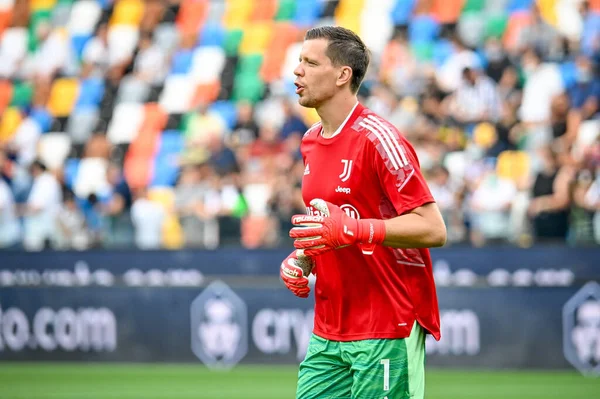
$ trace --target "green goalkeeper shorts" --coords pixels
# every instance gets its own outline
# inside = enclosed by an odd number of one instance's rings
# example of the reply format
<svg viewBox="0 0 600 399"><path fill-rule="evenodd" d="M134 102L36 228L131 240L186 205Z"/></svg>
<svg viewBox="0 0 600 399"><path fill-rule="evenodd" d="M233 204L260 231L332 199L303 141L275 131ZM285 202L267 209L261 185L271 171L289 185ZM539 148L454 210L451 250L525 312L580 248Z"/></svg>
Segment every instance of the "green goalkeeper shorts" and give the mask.
<svg viewBox="0 0 600 399"><path fill-rule="evenodd" d="M300 364L296 399L424 399L425 333L416 321L410 336L404 339L378 339L342 342L328 340L312 334L305 360Z"/></svg>

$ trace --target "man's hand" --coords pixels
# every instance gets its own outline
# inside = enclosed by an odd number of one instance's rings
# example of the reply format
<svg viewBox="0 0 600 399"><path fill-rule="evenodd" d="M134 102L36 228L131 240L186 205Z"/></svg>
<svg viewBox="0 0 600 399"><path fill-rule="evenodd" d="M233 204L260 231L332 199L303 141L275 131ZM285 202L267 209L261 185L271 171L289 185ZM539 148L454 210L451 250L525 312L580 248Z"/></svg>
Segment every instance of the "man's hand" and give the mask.
<svg viewBox="0 0 600 399"><path fill-rule="evenodd" d="M295 250L281 263L280 276L289 290L297 296L303 298L307 298L310 291L308 276L314 268L314 263L312 259L304 255L303 250Z"/></svg>
<svg viewBox="0 0 600 399"><path fill-rule="evenodd" d="M315 256L342 247L359 243L364 254L372 254L376 245L382 243L385 238L385 225L383 220L372 219L360 220L351 218L337 206L321 199L313 199L310 204L326 216L293 215L292 222L296 226L290 230L290 237L295 239L294 246L299 249L304 249L304 254L308 256Z"/></svg>

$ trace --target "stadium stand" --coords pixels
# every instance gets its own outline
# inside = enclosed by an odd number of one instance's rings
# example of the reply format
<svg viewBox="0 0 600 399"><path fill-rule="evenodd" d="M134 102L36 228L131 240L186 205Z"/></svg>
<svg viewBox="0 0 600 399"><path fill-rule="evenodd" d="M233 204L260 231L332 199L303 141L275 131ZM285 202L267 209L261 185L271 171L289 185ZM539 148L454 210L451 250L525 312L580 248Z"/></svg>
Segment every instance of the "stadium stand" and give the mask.
<svg viewBox="0 0 600 399"><path fill-rule="evenodd" d="M362 102L396 124L415 146L423 170L447 222L450 244L468 242L478 246L498 242L528 245L532 242L556 241L576 245L600 244L600 1L505 0L0 0L0 246L32 250L137 247L146 249L243 245L250 248L286 245L290 215L305 212L299 193L303 169L298 143L307 126L319 119L313 110L299 109L294 98L293 72L305 30L320 24L339 24L359 32L372 51L372 64L359 94Z"/></svg>

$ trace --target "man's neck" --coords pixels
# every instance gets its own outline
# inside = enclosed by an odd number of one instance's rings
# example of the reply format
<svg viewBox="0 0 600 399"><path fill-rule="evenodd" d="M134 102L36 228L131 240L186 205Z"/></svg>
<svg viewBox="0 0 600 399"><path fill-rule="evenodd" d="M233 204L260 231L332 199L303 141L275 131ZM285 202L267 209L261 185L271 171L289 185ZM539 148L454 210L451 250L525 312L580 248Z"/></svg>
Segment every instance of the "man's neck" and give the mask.
<svg viewBox="0 0 600 399"><path fill-rule="evenodd" d="M323 130L322 131L323 137L327 138L331 137L334 133L346 119L349 114L358 101L356 95L351 94L346 96L338 98L334 98L330 101L316 109L317 112L320 117Z"/></svg>

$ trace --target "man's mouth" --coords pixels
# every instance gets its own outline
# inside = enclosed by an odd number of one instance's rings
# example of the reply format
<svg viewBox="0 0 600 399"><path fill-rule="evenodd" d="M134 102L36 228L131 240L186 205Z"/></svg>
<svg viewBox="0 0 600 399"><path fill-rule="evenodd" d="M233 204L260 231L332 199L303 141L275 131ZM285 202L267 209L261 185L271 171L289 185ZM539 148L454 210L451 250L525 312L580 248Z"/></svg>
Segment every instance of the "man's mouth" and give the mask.
<svg viewBox="0 0 600 399"><path fill-rule="evenodd" d="M304 89L304 86L301 85L297 83L295 83L296 89L296 94L300 94Z"/></svg>

